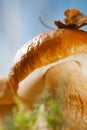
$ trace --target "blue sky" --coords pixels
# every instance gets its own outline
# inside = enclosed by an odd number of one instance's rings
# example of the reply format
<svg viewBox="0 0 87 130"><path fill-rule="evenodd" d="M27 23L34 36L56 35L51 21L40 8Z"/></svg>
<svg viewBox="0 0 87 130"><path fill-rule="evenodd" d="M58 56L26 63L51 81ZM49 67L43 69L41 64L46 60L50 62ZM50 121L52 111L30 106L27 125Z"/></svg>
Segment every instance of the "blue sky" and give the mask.
<svg viewBox="0 0 87 130"><path fill-rule="evenodd" d="M64 17L64 12L66 9L77 8L81 10L84 14L87 14L87 1L85 0L0 0L0 60L0 75L4 74L8 74L8 73L14 57L18 49L25 43L40 33L48 31L52 31L41 24L39 20L39 17L40 15L44 22L55 29L56 29L56 27L53 22L60 19L62 22Z"/></svg>

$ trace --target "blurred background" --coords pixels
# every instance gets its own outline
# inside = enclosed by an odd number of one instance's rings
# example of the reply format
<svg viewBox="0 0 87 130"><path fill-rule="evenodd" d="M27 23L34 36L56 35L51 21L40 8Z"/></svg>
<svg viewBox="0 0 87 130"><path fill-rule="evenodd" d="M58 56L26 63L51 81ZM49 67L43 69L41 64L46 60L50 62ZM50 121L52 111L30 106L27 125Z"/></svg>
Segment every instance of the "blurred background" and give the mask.
<svg viewBox="0 0 87 130"><path fill-rule="evenodd" d="M9 70L11 65L13 61L13 59L18 49L20 49L20 47L28 41L33 38L40 33L44 32L51 31L51 30L47 28L40 22L39 17L40 16L45 23L55 29L57 29L58 28L54 25L54 21L59 19L62 21L63 21L64 15L64 11L68 9L75 8L82 10L80 11L87 15L87 1L85 0L0 0L0 75L5 75L9 73Z"/></svg>

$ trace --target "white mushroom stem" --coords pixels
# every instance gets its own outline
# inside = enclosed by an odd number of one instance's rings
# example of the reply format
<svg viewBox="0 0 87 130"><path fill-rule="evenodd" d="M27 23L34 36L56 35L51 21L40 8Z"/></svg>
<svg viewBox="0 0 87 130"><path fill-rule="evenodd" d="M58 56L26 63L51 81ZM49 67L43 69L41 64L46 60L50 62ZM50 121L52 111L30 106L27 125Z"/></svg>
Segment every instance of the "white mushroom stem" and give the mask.
<svg viewBox="0 0 87 130"><path fill-rule="evenodd" d="M85 115L87 114L87 100L86 102L87 98L87 54L79 54L71 56L59 61L48 65L36 70L32 73L25 79L19 84L18 94L21 98L27 102L29 106L33 105L38 97L41 98L41 95L43 95L45 86L49 86L48 87L52 95L54 96L57 90L59 91L61 96L63 97L61 102L64 116L74 119L80 119ZM61 92L61 87L63 87L64 91Z"/></svg>

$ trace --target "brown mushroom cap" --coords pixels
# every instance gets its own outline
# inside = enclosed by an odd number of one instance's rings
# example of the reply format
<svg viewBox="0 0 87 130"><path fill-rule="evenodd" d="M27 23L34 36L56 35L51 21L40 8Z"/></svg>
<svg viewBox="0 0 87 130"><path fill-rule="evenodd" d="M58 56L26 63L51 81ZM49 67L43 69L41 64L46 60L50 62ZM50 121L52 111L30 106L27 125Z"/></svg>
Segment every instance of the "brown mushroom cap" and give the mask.
<svg viewBox="0 0 87 130"><path fill-rule="evenodd" d="M87 51L87 32L81 30L75 29L59 29L54 31L41 34L40 35L35 37L34 39L30 41L26 44L19 50L18 51L16 55L12 65L11 68L9 75L10 84L12 88L16 91L17 91L19 82L21 81L28 75L36 69L38 68L46 65L64 58L68 56L80 53L86 53Z"/></svg>
<svg viewBox="0 0 87 130"><path fill-rule="evenodd" d="M5 105L11 105L15 104L14 99L14 95L11 88L10 88L8 76L0 76L0 106Z"/></svg>

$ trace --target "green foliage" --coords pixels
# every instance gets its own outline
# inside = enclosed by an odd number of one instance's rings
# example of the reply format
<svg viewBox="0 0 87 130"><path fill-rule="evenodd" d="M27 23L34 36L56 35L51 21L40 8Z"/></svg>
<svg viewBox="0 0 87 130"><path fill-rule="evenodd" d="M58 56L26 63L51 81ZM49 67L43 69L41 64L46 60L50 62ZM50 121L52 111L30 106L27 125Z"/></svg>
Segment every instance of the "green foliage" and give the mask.
<svg viewBox="0 0 87 130"><path fill-rule="evenodd" d="M14 112L13 116L14 114L13 119L15 127L16 125L17 130L26 130L24 129L29 130L33 130L33 128L37 119L39 115L39 113L38 109L34 109L33 111L29 111L25 112L25 108L23 103L17 98L15 98L15 100L17 104L18 107L14 109L13 114Z"/></svg>
<svg viewBox="0 0 87 130"><path fill-rule="evenodd" d="M34 126L36 125L40 116L44 117L45 121L46 123L47 121L47 129L45 130L61 130L65 123L65 121L61 113L61 107L59 102L58 104L58 100L53 100L48 92L48 89L46 89L46 93L45 93L46 95L42 98L39 100L37 102L33 111L25 111L25 107L21 100L16 97L14 99L17 105L18 106L13 109L13 116L8 118L5 123L3 128L1 129L0 130L42 130L44 129L39 129L39 128ZM57 99L60 97L56 97Z"/></svg>
<svg viewBox="0 0 87 130"><path fill-rule="evenodd" d="M14 108L13 111L13 117L8 117L7 120L6 120L3 128L0 128L0 130L38 130L40 129L35 129L35 126L37 121L40 116L43 116L48 125L48 129L46 130L58 130L58 128L62 128L63 124L64 124L64 120L62 114L61 115L61 110L59 106L54 100L50 99L51 100L45 100L47 101L43 103L45 104L41 104L41 101L40 104L38 103L33 111L29 111L25 112L25 108L23 103L22 103L20 99L16 98L15 97L15 101L17 105L18 106Z"/></svg>
<svg viewBox="0 0 87 130"><path fill-rule="evenodd" d="M53 128L53 130L57 130L55 129L59 127L59 128L63 128L62 127L65 121L61 112L60 106L53 100L52 99L47 102L46 111L45 110L46 114L45 114L48 124L51 125L49 126Z"/></svg>

